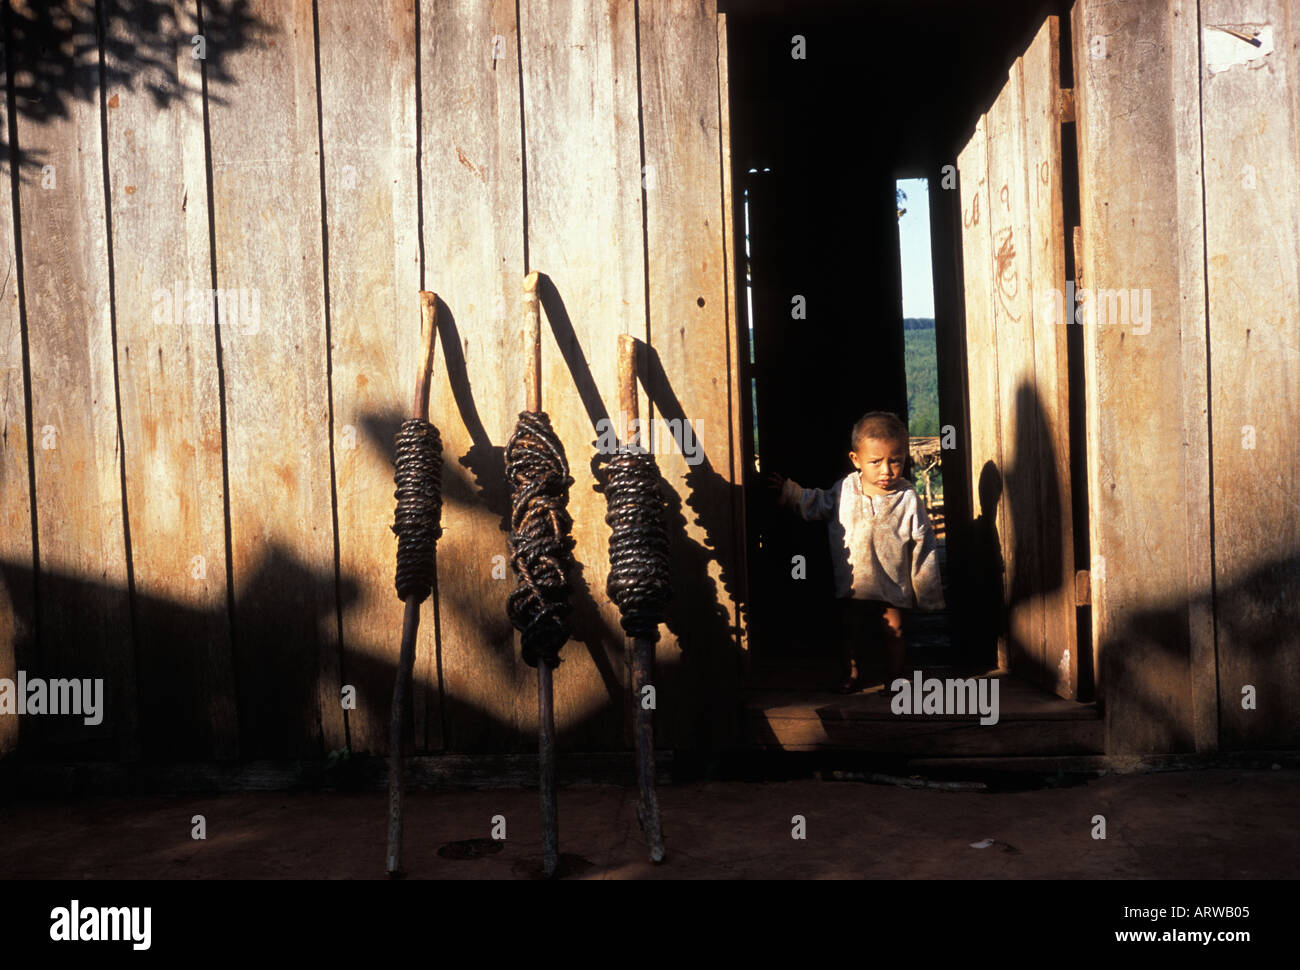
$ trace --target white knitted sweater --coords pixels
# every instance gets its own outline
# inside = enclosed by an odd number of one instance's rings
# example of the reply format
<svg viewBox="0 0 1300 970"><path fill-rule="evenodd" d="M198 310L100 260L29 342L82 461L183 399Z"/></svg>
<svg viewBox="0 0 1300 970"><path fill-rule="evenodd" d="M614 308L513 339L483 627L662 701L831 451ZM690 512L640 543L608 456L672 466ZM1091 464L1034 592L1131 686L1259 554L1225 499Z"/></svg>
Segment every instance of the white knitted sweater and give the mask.
<svg viewBox="0 0 1300 970"><path fill-rule="evenodd" d="M938 563L936 538L929 517L912 484L903 478L897 490L877 497L863 492L858 472L854 471L828 489L804 488L787 478L780 494L779 504L795 509L806 521L827 521L836 597L886 601L896 607L938 610L945 608Z"/></svg>

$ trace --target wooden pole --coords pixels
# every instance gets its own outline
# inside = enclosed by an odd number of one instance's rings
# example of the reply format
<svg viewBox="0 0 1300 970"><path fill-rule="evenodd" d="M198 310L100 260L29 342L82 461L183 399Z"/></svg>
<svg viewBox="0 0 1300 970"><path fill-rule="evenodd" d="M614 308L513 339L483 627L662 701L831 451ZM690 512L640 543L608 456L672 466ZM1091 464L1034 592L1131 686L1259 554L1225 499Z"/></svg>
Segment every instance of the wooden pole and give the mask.
<svg viewBox="0 0 1300 970"><path fill-rule="evenodd" d="M391 708L389 776L389 831L386 870L390 879L400 875L400 860L403 831L402 806L404 794L405 721L411 689L421 601L416 595L406 597L399 661ZM413 417L427 421L429 412L428 395L436 347L436 295L428 291L420 291L422 346L413 407ZM436 576L432 595L436 595Z"/></svg>
<svg viewBox="0 0 1300 970"><path fill-rule="evenodd" d="M421 327L422 350L412 413L414 417L427 421L429 413L429 388L435 355L437 322L436 294L429 291L420 291Z"/></svg>
<svg viewBox="0 0 1300 970"><path fill-rule="evenodd" d="M625 423L621 431L624 442L629 445L636 444L635 439L639 437L638 416L637 379L635 353L637 340L629 334L620 334L618 342L617 359L620 415Z"/></svg>
<svg viewBox="0 0 1300 970"><path fill-rule="evenodd" d="M523 288L524 312L525 369L526 410L532 413L541 412L541 337L539 301L537 289L540 274L534 270L525 277Z"/></svg>
<svg viewBox="0 0 1300 970"><path fill-rule="evenodd" d="M665 857L655 783L652 711L644 705L642 689L650 683L655 644L649 639L637 637L633 640L633 682L634 726L640 794L638 806L638 817L647 838L652 862L659 864ZM624 421L624 442L630 446L639 444L639 435L636 360L636 339L624 333L618 340L618 368L620 412Z"/></svg>
<svg viewBox="0 0 1300 970"><path fill-rule="evenodd" d="M558 832L558 810L556 792L556 757L553 691L553 668L548 660L539 657L537 669L539 727L539 783L543 837L543 873L548 878L554 877L559 867ZM526 410L536 414L542 410L541 341L540 310L537 289L540 274L534 270L526 276L523 284L524 316L524 343Z"/></svg>

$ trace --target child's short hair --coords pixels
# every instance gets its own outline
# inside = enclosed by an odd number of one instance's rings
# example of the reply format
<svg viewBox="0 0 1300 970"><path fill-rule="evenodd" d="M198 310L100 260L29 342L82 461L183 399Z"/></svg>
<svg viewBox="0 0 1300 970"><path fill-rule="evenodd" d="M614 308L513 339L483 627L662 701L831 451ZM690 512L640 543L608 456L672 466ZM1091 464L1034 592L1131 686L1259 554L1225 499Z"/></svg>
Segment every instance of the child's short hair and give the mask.
<svg viewBox="0 0 1300 970"><path fill-rule="evenodd" d="M881 411L873 411L865 414L855 423L851 435L851 447L856 453L861 442L867 439L887 442L891 444L900 444L906 449L909 444L909 435L907 427L898 416L891 412Z"/></svg>

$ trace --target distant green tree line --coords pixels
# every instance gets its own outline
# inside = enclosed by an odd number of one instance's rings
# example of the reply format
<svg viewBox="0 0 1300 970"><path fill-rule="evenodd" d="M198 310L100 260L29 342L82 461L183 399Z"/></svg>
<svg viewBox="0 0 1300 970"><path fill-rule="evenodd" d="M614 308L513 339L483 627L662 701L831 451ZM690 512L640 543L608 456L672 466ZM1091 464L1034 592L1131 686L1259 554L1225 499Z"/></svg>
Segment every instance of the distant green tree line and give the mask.
<svg viewBox="0 0 1300 970"><path fill-rule="evenodd" d="M905 360L908 403L908 424L911 436L939 436L940 430L938 394L937 355L933 319L904 318Z"/></svg>

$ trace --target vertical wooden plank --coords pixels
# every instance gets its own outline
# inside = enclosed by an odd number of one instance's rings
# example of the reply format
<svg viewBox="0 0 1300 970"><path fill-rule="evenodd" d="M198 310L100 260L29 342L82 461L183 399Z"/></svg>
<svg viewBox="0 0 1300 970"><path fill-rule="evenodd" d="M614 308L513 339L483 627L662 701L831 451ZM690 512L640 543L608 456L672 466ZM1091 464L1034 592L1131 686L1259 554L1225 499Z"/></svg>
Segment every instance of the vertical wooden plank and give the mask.
<svg viewBox="0 0 1300 970"><path fill-rule="evenodd" d="M1039 431L1042 411L1036 380L1032 307L1029 290L1032 278L1032 242L1028 218L1028 191L1022 121L1024 111L1022 62L1019 57L1009 72L1008 82L987 115L988 163L990 202L990 240L993 272L991 302L996 323L998 368L998 405L1000 409L1004 521L1002 547L1006 563L1007 657L1010 668L1038 683L1045 681L1040 549Z"/></svg>
<svg viewBox="0 0 1300 970"><path fill-rule="evenodd" d="M208 47L224 48L227 71L208 79L217 288L232 294L218 310L225 385L232 579L235 593L233 624L241 751L245 757L302 757L342 745L342 714L339 698L327 345L322 273L321 203L312 5L253 0L247 7L248 26L237 45L228 25L206 25Z"/></svg>
<svg viewBox="0 0 1300 970"><path fill-rule="evenodd" d="M1175 80L1172 99L1174 150L1176 162L1176 201L1180 230L1178 270L1182 353L1183 498L1185 503L1187 620L1193 744L1196 751L1210 751L1219 748L1218 670L1213 597L1213 567L1209 377L1209 356L1206 318L1204 228L1204 184L1202 168L1201 75L1200 37L1189 25L1195 17L1196 0L1177 0L1172 7L1177 27L1170 35L1171 66Z"/></svg>
<svg viewBox="0 0 1300 970"><path fill-rule="evenodd" d="M673 597L657 654L655 678L660 687L661 742L704 750L734 734L735 696L740 665L734 633L738 596L732 511L735 490L728 382L721 378L729 371L728 286L724 225L727 220L721 174L716 5L708 0L646 0L639 5L642 123L647 172L645 198L649 305L648 339L663 370L652 369L647 382L656 418L677 422L677 438L664 432L672 426L655 426L654 450L669 493Z"/></svg>
<svg viewBox="0 0 1300 970"><path fill-rule="evenodd" d="M1065 276L1065 233L1062 197L1059 58L1059 23L1056 17L1047 17L1022 58L1025 180L1028 196L1029 258L1028 309L1033 322L1034 376L1041 412L1037 432L1040 524L1039 583L1044 629L1041 683L1063 698L1076 699L1078 691L1077 629L1074 599L1074 561L1069 423L1069 375L1064 304Z"/></svg>
<svg viewBox="0 0 1300 970"><path fill-rule="evenodd" d="M524 257L519 58L515 6L511 0L459 0L451 4L426 0L421 7L422 118L425 286L441 295L440 341L429 415L443 437L443 535L438 546L438 589L445 745L455 751L536 749L535 673L523 663L504 606L515 579L506 564L510 499L504 473L503 449L523 408L520 315ZM564 438L571 462L582 467L586 436ZM566 697L573 643L555 677L559 697ZM543 404L555 415L557 398ZM554 344L546 347L554 364Z"/></svg>
<svg viewBox="0 0 1300 970"><path fill-rule="evenodd" d="M948 598L949 635L953 645L963 650L969 627L969 602L966 575L971 559L968 547L975 512L969 502L974 486L970 476L970 439L971 411L967 388L968 369L965 326L963 265L961 253L962 199L951 169L945 165L932 175L930 185L938 184L943 191L930 194L929 217L933 277L936 361L940 431L951 427L957 435L941 453L941 472L944 477L942 513L945 533L947 572L951 580Z"/></svg>
<svg viewBox="0 0 1300 970"><path fill-rule="evenodd" d="M1300 15L1291 4L1273 0L1201 0L1205 223L1213 447L1214 566L1222 743L1229 748L1292 747L1300 740L1300 668L1300 522L1296 504L1300 488L1300 332L1296 309L1300 304L1300 70ZM1243 689L1249 685L1256 690L1256 709L1243 709ZM1219 28L1256 35L1256 46Z"/></svg>
<svg viewBox="0 0 1300 970"><path fill-rule="evenodd" d="M606 746L622 733L627 663L617 609L604 594L609 569L604 497L594 491L591 444L596 422L607 416L607 402L616 401L616 343L618 334L644 328L646 314L641 211L641 165L637 125L638 103L634 6L613 0L595 3L520 1L526 152L528 267L548 273L561 303L543 301L551 334L559 333L559 343L544 335L544 406L566 448L575 482L570 494L579 574L573 636L556 677L556 723L564 741L573 746Z"/></svg>
<svg viewBox="0 0 1300 970"><path fill-rule="evenodd" d="M322 141L328 235L328 291L332 349L337 513L343 643L340 676L357 691L357 708L348 712L349 739L354 751L387 752L389 708L399 647L403 607L394 590L396 540L390 529L394 515L393 436L400 421L410 417L419 349L419 229L417 201L415 62L416 12L408 0L360 6L336 0L318 3ZM435 654L434 605L426 602L418 639L415 697L436 689L436 670L427 665ZM417 712L417 750L427 745L426 705Z"/></svg>
<svg viewBox="0 0 1300 970"><path fill-rule="evenodd" d="M31 514L24 345L14 229L13 192L17 169L11 162L12 152L6 152L0 160L0 315L0 678L14 680L32 645L34 609L33 571L34 559ZM15 750L19 742L19 717L0 717L0 758ZM0 99L0 130L9 139L8 99ZM6 46L0 43L0 79L7 79L8 57Z"/></svg>
<svg viewBox="0 0 1300 970"><path fill-rule="evenodd" d="M1108 755L1188 750L1194 745L1190 671L1197 637L1195 600L1206 592L1189 585L1204 552L1194 523L1203 518L1208 496L1194 491L1203 478L1189 466L1207 461L1195 416L1207 398L1203 371L1184 366L1192 356L1183 336L1205 328L1203 291L1197 266L1203 262L1199 162L1184 123L1188 100L1196 100L1197 76L1183 45L1195 42L1196 10L1185 4L1156 5L1079 0L1072 13L1084 287L1098 292L1098 303L1118 301L1117 290L1149 292L1151 313L1146 323L1084 324L1093 625L1099 684L1105 711ZM1135 501L1153 474L1176 483L1159 501ZM1158 172L1149 166L1153 157L1170 161Z"/></svg>
<svg viewBox="0 0 1300 970"><path fill-rule="evenodd" d="M1003 509L1001 426L998 398L997 328L992 306L994 262L990 239L990 201L987 162L987 116L980 116L971 138L958 157L962 226L961 233L970 424L971 506L975 516L971 538L969 571L972 627L969 633L975 649L981 652L996 646L998 667L1006 668L1006 644L1001 618L1005 579L1003 543L1005 513Z"/></svg>
<svg viewBox="0 0 1300 970"><path fill-rule="evenodd" d="M164 58L149 62L138 57L135 40L152 28L131 5L113 1L106 5L108 90L107 128L122 429L136 607L137 656L143 751L147 757L162 759L237 758L238 742L228 620L219 390L212 308L208 215L200 66L189 45L178 45ZM169 9L184 37L199 33L192 4L177 2ZM167 108L160 109L156 93L164 92Z"/></svg>
<svg viewBox="0 0 1300 970"><path fill-rule="evenodd" d="M103 170L98 24L82 4L15 3L10 14L24 20L25 41L10 52L25 109L17 119L17 150L44 168L19 183L31 380L36 518L39 547L38 655L27 669L29 677L104 678L104 716L100 726L87 726L76 717L43 718L33 732L50 743L91 742L78 753L132 757L139 753L118 430Z"/></svg>

